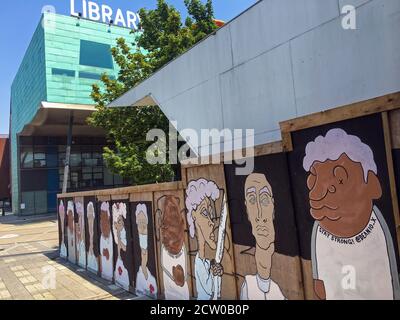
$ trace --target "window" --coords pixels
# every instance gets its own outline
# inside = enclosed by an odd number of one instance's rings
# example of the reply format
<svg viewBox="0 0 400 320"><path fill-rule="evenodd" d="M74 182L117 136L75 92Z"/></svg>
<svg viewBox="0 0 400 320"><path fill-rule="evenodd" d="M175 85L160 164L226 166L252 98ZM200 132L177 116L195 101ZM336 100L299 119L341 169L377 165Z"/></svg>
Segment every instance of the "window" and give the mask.
<svg viewBox="0 0 400 320"><path fill-rule="evenodd" d="M111 49L110 45L89 41L81 40L80 45L80 65L104 68L113 69L113 61L111 53Z"/></svg>
<svg viewBox="0 0 400 320"><path fill-rule="evenodd" d="M79 72L79 77L84 79L99 80L101 79L101 75L99 74L87 72ZM115 80L115 76L112 75L108 75L109 79L111 80Z"/></svg>
<svg viewBox="0 0 400 320"><path fill-rule="evenodd" d="M34 158L34 167L37 168L41 168L46 167L47 163L46 162L46 152L45 148L35 147Z"/></svg>
<svg viewBox="0 0 400 320"><path fill-rule="evenodd" d="M66 76L69 77L75 77L75 71L71 70L61 69L56 68L52 68L52 75Z"/></svg>
<svg viewBox="0 0 400 320"><path fill-rule="evenodd" d="M33 148L31 147L22 147L21 150L21 167L24 168L33 168L34 164L33 158L34 160L33 152Z"/></svg>
<svg viewBox="0 0 400 320"><path fill-rule="evenodd" d="M100 80L101 76L101 75L93 73L85 72L79 72L79 76L80 78L96 80Z"/></svg>

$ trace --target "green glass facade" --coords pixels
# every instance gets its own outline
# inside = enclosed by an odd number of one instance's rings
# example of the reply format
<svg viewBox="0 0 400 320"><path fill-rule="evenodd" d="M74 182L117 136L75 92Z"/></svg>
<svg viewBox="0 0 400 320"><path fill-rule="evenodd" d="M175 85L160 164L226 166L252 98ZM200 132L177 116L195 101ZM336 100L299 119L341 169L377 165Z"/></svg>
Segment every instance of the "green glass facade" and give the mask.
<svg viewBox="0 0 400 320"><path fill-rule="evenodd" d="M62 162L63 149L66 144L62 141L54 142L51 131L44 137L33 137L31 142L20 135L25 126L33 120L39 109L41 102L84 105L92 105L93 101L90 96L92 84L100 78L101 74L106 73L112 77L117 77L119 69L111 55L110 50L116 43L116 39L122 37L130 43L134 43L134 36L129 29L72 17L48 13L44 13L32 38L22 62L13 82L11 90L11 125L10 129L12 174L12 193L13 211L17 214L34 214L45 213L54 209L52 200L59 189L59 184ZM41 190L27 191L24 181L29 180L23 175L24 170L42 169L43 180L46 171L47 179L52 181L52 190L44 188L45 183L42 184ZM76 154L92 159L93 153L97 157L104 141L93 141L80 144L89 147L90 155L83 155L78 145L75 146ZM96 164L90 174L99 179L92 178L89 186L101 188L100 178L100 170ZM73 184L69 190L79 190L85 187L79 180L74 188ZM33 167L26 167L26 157L32 157ZM110 175L102 169L103 185L105 177ZM81 164L81 168L87 171L85 178L89 175L88 168ZM82 180L84 174L81 169L79 176ZM47 205L31 205L35 203L47 203ZM29 173L34 177L40 176L39 172L35 174ZM78 142L81 137L74 137ZM54 173L49 176L49 170Z"/></svg>

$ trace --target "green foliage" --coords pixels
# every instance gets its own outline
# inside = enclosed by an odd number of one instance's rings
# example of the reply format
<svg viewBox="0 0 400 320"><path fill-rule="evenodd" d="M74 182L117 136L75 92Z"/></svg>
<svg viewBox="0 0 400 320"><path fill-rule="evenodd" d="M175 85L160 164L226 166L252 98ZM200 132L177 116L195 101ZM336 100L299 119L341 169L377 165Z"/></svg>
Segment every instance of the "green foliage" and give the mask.
<svg viewBox="0 0 400 320"><path fill-rule="evenodd" d="M141 31L135 33L136 44L129 45L123 38L118 39L116 47L112 48L112 54L120 69L118 79L110 79L105 73L102 77L101 86L94 84L92 90L92 98L96 104L96 110L87 121L91 126L104 128L111 146L104 148L104 158L109 169L113 172L129 179L132 184L139 184L169 181L174 177L174 168L171 164L149 165L146 160L146 151L153 142L146 141L147 132L154 128L160 129L167 133L169 128L169 121L158 107L150 106L146 107L106 108L107 104L114 100L138 84L167 63L184 52L217 28L213 20L213 11L212 0L208 0L204 5L200 0L184 0L188 13L188 17L183 25L181 14L164 0L157 0L157 9L151 10L141 9L139 13L141 18Z"/></svg>

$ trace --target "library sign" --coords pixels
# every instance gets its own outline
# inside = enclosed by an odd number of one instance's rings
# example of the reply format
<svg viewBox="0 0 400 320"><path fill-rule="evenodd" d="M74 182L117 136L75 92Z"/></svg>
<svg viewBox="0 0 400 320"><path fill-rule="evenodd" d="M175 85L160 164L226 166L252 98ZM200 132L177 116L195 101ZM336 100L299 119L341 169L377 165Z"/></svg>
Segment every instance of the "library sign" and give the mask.
<svg viewBox="0 0 400 320"><path fill-rule="evenodd" d="M138 13L130 11L125 11L125 12L120 9L114 9L107 5L103 4L99 4L93 1L79 0L70 0L70 11L71 15L76 17L80 16L83 18L95 21L100 21L106 23L113 23L113 24L137 30L139 24L140 18Z"/></svg>

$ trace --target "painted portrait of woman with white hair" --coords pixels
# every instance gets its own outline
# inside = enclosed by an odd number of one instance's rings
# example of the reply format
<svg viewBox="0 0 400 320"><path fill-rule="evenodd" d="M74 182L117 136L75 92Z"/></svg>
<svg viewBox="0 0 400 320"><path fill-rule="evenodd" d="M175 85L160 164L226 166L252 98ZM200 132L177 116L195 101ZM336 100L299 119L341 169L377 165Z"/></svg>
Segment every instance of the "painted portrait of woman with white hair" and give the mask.
<svg viewBox="0 0 400 320"><path fill-rule="evenodd" d="M303 161L303 168L308 173L307 184L309 195L310 216L315 220L312 234L311 253L315 294L321 299L399 299L399 282L396 259L392 237L384 217L375 202L382 197L382 189L378 169L373 150L357 136L349 134L341 128L334 128L307 144ZM349 275L347 280L343 281L345 274Z"/></svg>
<svg viewBox="0 0 400 320"><path fill-rule="evenodd" d="M136 294L149 296L156 299L157 297L157 285L156 280L150 271L148 267L149 250L149 245L148 228L149 222L148 211L146 205L140 202L136 207L135 214L136 225L137 225L139 239L138 239L141 252L141 262L136 278Z"/></svg>
<svg viewBox="0 0 400 320"><path fill-rule="evenodd" d="M87 260L87 269L93 273L97 273L99 268L98 265L98 258L95 254L94 246L94 242L95 224L96 218L94 205L92 201L90 201L87 205L87 210L88 232L89 237L88 241Z"/></svg>
<svg viewBox="0 0 400 320"><path fill-rule="evenodd" d="M215 203L220 197L223 191L219 189L215 182L204 179L198 179L189 183L186 192L187 221L189 226L190 235L192 238L196 237L198 245L198 251L195 258L195 273L197 296L197 300L212 300L215 293L214 277L221 278L224 273L224 269L221 263L217 263L215 260L211 260L206 257L206 245L213 250L217 250L217 241L215 231L220 226L216 225L217 216Z"/></svg>
<svg viewBox="0 0 400 320"><path fill-rule="evenodd" d="M101 277L107 280L112 281L114 272L113 264L114 266L113 257L113 242L111 230L110 211L110 207L109 202L102 202L100 210L100 227L101 231L100 242L101 266L100 264L101 273Z"/></svg>
<svg viewBox="0 0 400 320"><path fill-rule="evenodd" d="M114 241L117 246L117 256L115 269L114 274L114 279L116 284L126 290L129 290L129 286L130 284L128 271L124 260L126 256L127 246L127 235L125 225L125 221L127 217L127 207L125 203L116 203L112 205L113 221L113 229Z"/></svg>
<svg viewBox="0 0 400 320"><path fill-rule="evenodd" d="M86 259L85 236L85 230L84 213L83 198L76 198L75 201L75 205L77 217L76 227L75 230L76 238L77 258L77 262L80 267L85 268L86 268Z"/></svg>

